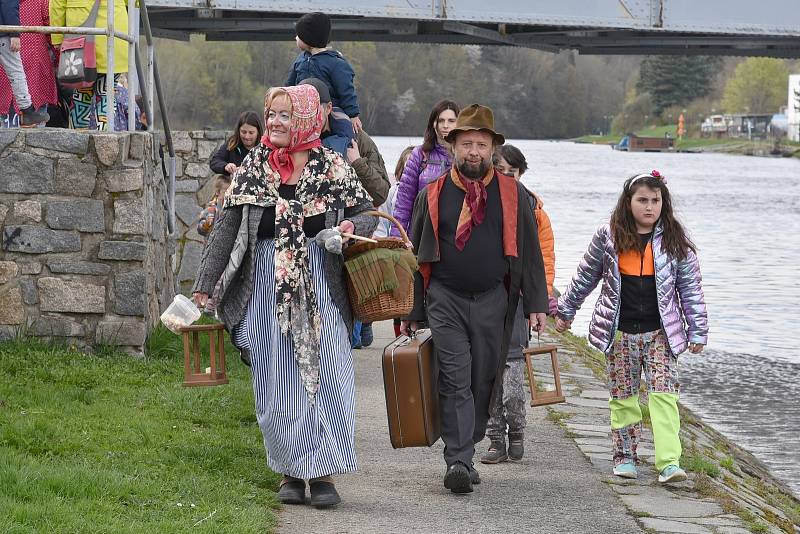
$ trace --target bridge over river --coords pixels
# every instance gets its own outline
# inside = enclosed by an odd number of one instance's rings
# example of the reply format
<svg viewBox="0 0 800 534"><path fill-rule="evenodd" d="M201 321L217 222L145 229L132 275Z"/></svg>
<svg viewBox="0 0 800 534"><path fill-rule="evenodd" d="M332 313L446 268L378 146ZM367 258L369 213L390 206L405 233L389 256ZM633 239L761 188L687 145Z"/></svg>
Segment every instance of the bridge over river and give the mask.
<svg viewBox="0 0 800 534"><path fill-rule="evenodd" d="M152 0L148 3L155 35L186 40L191 33L202 33L210 40L243 41L255 40L282 41L294 38L293 22L304 12L323 11L333 16L333 41L385 41L518 46L551 51L574 50L581 54L681 54L800 57L800 7L796 0L579 0L383 0Z"/></svg>

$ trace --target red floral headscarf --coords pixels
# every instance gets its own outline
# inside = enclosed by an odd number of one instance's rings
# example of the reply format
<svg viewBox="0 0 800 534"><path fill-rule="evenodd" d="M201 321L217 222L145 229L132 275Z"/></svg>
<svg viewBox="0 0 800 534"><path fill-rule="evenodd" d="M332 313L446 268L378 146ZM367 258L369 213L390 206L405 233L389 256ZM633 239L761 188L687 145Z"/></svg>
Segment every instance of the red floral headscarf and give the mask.
<svg viewBox="0 0 800 534"><path fill-rule="evenodd" d="M269 104L277 97L285 93L290 99L292 108L289 135L289 145L285 147L277 147L269 139L269 131L265 128L265 132L261 140L262 144L272 149L268 159L272 168L280 173L281 183L287 182L294 171L294 165L290 155L295 152L307 150L321 146L320 135L325 123L325 116L324 111L320 104L319 94L313 86L306 84L296 86L272 88L265 97L264 123L267 128L267 116L269 111Z"/></svg>

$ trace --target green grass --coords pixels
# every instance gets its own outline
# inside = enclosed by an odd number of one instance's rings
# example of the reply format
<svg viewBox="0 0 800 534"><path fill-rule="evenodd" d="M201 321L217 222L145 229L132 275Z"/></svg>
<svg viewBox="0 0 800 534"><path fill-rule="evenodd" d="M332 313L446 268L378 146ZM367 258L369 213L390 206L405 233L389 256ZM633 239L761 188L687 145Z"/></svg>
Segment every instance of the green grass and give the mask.
<svg viewBox="0 0 800 534"><path fill-rule="evenodd" d="M727 456L720 461L720 466L730 471L732 471L734 466L734 460L732 456Z"/></svg>
<svg viewBox="0 0 800 534"><path fill-rule="evenodd" d="M639 136L646 137L665 137L666 134L668 134L674 138L677 138L676 132L677 132L677 124L671 124L673 125L657 126L645 128L635 133Z"/></svg>
<svg viewBox="0 0 800 534"><path fill-rule="evenodd" d="M229 344L228 385L206 388L183 388L183 359L180 339L160 326L151 337L148 358L138 359L106 349L91 356L23 338L0 345L0 479L0 532L242 532L266 532L275 525L277 475L267 469L261 435L256 422L249 373Z"/></svg>
<svg viewBox="0 0 800 534"><path fill-rule="evenodd" d="M686 470L698 473L703 473L714 478L720 477L720 470L716 463L698 453L689 453L691 454L684 455L684 457L681 461L681 466Z"/></svg>

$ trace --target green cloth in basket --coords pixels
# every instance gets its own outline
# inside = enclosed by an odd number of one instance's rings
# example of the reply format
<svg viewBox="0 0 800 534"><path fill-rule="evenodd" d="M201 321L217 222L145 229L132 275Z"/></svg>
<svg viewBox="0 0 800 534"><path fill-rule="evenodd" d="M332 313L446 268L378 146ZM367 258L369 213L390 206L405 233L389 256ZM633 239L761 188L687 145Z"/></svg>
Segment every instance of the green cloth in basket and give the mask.
<svg viewBox="0 0 800 534"><path fill-rule="evenodd" d="M400 299L414 285L409 282L413 279L414 272L418 270L418 264L415 256L411 250L404 248L389 249L385 248L375 248L355 256L345 261L345 267L356 294L358 305L382 293L392 292L394 297Z"/></svg>

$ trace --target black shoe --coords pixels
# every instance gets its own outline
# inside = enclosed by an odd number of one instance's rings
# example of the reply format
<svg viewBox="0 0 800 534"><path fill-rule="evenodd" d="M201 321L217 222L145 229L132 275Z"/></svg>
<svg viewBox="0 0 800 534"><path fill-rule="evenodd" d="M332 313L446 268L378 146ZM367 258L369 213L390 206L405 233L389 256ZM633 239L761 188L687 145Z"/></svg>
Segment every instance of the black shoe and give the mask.
<svg viewBox="0 0 800 534"><path fill-rule="evenodd" d="M473 492L473 485L470 473L467 467L462 462L456 462L448 467L443 481L445 488L449 489L454 493L461 494Z"/></svg>
<svg viewBox="0 0 800 534"><path fill-rule="evenodd" d="M249 349L248 349L242 348L244 349L240 349L240 358L241 360L246 366L251 367L251 362L250 353Z"/></svg>
<svg viewBox="0 0 800 534"><path fill-rule="evenodd" d="M474 467L469 468L470 480L473 485L477 485L481 483L481 479L479 473L474 468Z"/></svg>
<svg viewBox="0 0 800 534"><path fill-rule="evenodd" d="M21 111L20 127L25 128L33 127L41 123L46 123L50 118L49 114L45 111L36 110L32 105Z"/></svg>
<svg viewBox="0 0 800 534"><path fill-rule="evenodd" d="M512 461L521 461L524 453L524 435L521 433L509 433L508 459Z"/></svg>
<svg viewBox="0 0 800 534"><path fill-rule="evenodd" d="M281 485L277 494L277 497L280 502L284 504L305 504L305 482L300 479L291 479Z"/></svg>
<svg viewBox="0 0 800 534"><path fill-rule="evenodd" d="M333 483L332 482L316 480L317 481L310 481L309 484L311 496L311 505L317 508L325 508L334 506L340 503L341 499Z"/></svg>

